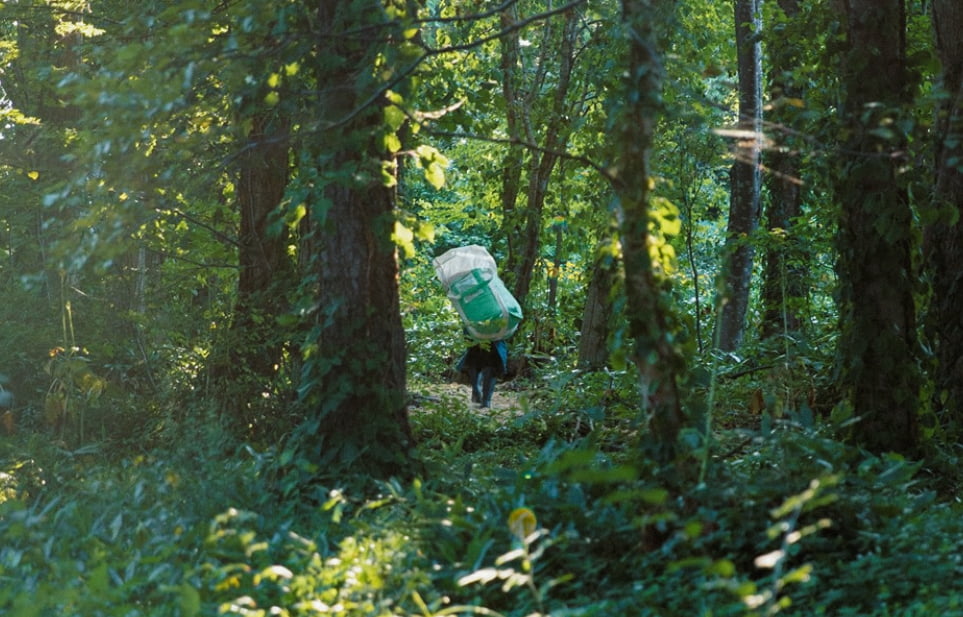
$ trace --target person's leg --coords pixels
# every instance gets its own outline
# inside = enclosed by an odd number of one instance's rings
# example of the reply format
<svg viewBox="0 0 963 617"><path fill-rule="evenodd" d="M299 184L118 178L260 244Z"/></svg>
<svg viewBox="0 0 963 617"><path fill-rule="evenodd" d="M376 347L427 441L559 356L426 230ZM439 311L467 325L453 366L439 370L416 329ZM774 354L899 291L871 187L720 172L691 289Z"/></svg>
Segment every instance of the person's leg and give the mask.
<svg viewBox="0 0 963 617"><path fill-rule="evenodd" d="M482 393L479 384L479 371L474 367L469 367L467 371L470 387L471 385L471 403L480 403L482 400Z"/></svg>
<svg viewBox="0 0 963 617"><path fill-rule="evenodd" d="M496 380L492 367L488 367L483 369L481 374L482 384L481 406L484 408L490 408Z"/></svg>

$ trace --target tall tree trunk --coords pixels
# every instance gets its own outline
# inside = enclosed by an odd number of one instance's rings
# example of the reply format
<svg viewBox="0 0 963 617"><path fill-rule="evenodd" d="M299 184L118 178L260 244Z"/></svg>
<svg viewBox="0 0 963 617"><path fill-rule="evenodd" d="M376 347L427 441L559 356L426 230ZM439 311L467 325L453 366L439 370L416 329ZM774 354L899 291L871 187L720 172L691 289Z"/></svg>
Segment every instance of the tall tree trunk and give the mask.
<svg viewBox="0 0 963 617"><path fill-rule="evenodd" d="M287 254L287 237L283 230L273 234L269 228L270 218L281 204L290 175L288 126L285 121L270 111L259 111L251 117L247 140L240 145L236 186L236 205L239 215L239 232L237 242L239 274L231 323L225 335L219 338L206 373L221 411L232 417L232 426L241 433L255 433L263 436L290 428L278 423L273 410L268 411L263 404L271 400L264 395L277 391L278 366L282 363L283 341L276 319L288 310L287 301L294 285L293 266Z"/></svg>
<svg viewBox="0 0 963 617"><path fill-rule="evenodd" d="M383 37L387 27L380 0L343 0L320 3L319 16L322 46L318 71L324 91L321 111L334 128L325 132L321 148L331 163L321 171L330 178L321 197L327 208L318 208L318 251L317 339L308 344L301 391L314 409L301 443L309 458L323 468L347 467L381 477L408 473L412 443L406 407L405 339L400 310L396 248L392 240L395 217L394 191L382 180L383 141L381 137L383 112L380 103L361 107L368 94L361 90L359 75L369 75L377 55L387 42Z"/></svg>
<svg viewBox="0 0 963 617"><path fill-rule="evenodd" d="M586 293L585 306L583 310L579 341L578 365L579 369L592 370L604 368L608 364L609 356L608 340L613 313L612 293L617 279L617 266L610 251L597 251Z"/></svg>
<svg viewBox="0 0 963 617"><path fill-rule="evenodd" d="M761 137L761 52L759 40L759 0L735 0L735 24L738 67L739 113L739 128L749 136L741 138L736 146L735 159L731 171L731 197L725 249L721 304L717 335L718 347L725 351L735 350L741 344L745 330L753 265L753 249L750 238L758 223L760 186L759 160Z"/></svg>
<svg viewBox="0 0 963 617"><path fill-rule="evenodd" d="M558 59L557 80L554 86L552 104L543 126L549 127L543 138L543 152L532 154L532 163L528 180L526 218L524 241L519 261L513 267L515 273L514 294L524 306L531 286L540 248L540 235L542 227L542 215L551 177L559 158L559 152L564 150L571 127L570 123L565 121L572 73L574 67L578 12L570 9L566 14L561 34L561 45L552 56ZM545 34L546 48L549 42L549 34ZM547 61L543 56L543 64Z"/></svg>
<svg viewBox="0 0 963 617"><path fill-rule="evenodd" d="M238 243L239 278L230 341L231 361L224 374L230 380L250 378L267 381L273 378L281 358L282 346L277 334L276 319L287 310L287 299L293 284L293 265L287 254L288 237L283 226L277 234L269 229L270 218L281 204L290 173L288 128L285 120L269 112L260 112L252 118L249 136L241 154L236 193L240 221Z"/></svg>
<svg viewBox="0 0 963 617"><path fill-rule="evenodd" d="M658 0L623 0L623 20L627 33L628 51L624 96L614 135L619 159L614 168L615 186L622 217L621 230L629 330L633 345L630 356L639 373L642 411L647 416L650 432L646 441L647 454L659 463L670 463L676 456L678 436L684 422L676 380L683 363L680 353L674 344L668 328L668 307L654 269L649 249L650 150L658 117L662 110L662 69L653 31L660 10L666 10L669 3Z"/></svg>
<svg viewBox="0 0 963 617"><path fill-rule="evenodd" d="M963 160L963 5L957 0L934 0L932 7L937 46L942 64L942 88L947 97L937 112L936 178L934 191L935 205L947 214L926 230L926 265L932 286L932 303L927 320L928 334L933 341L938 362L935 374L937 407L944 411L944 423L949 424L956 435L963 433L963 310L963 273L959 266L963 261L963 228L959 221L951 222L953 215L963 212L963 171L959 161Z"/></svg>
<svg viewBox="0 0 963 617"><path fill-rule="evenodd" d="M910 99L905 55L905 16L903 0L849 0L844 4L848 38L843 59L844 117L848 137L840 147L836 193L842 211L837 241L841 330L837 357L840 387L849 397L855 413L862 420L854 426L857 441L874 452L895 451L911 454L916 451L918 440L917 412L920 384L911 262L911 212L906 188L898 181L898 168L906 164L902 154L906 137L898 133L899 119Z"/></svg>
<svg viewBox="0 0 963 617"><path fill-rule="evenodd" d="M525 149L519 144L533 141L527 102L521 92L520 40L519 30L511 28L517 19L517 4L512 4L501 14L501 26L508 33L501 37L501 60L502 94L506 104L506 122L508 137L513 143L508 147L502 172L500 200L503 213L503 233L505 237L507 252L507 262L501 273L510 287L514 286L515 272L509 265L517 262L521 251L522 225L522 214L517 207L522 184L522 172L524 161Z"/></svg>
<svg viewBox="0 0 963 617"><path fill-rule="evenodd" d="M317 343L323 362L315 406L321 420L315 436L326 450L319 452L321 461L353 465L373 473L389 475L403 470L411 443L406 407L405 339L400 313L397 258L391 236L394 221L392 192L372 179L366 187L331 186L325 194L332 203L322 228L319 268L320 333ZM347 162L352 155L342 155L341 160Z"/></svg>
<svg viewBox="0 0 963 617"><path fill-rule="evenodd" d="M768 229L775 235L779 229L778 239L771 239L766 248L763 276L762 297L763 311L762 338L770 338L777 335L797 332L802 326L802 308L806 296L803 281L803 255L794 229L794 220L801 214L802 198L802 184L798 159L785 145L791 140L786 132L779 140L780 144L766 152L769 172L766 176L769 198L766 212ZM770 47L771 98L774 102L773 110L769 116L771 123L777 127L791 124L795 107L786 101L802 98L802 91L787 75L798 63L792 47L776 39ZM787 18L791 19L799 14L799 0L779 0L779 5Z"/></svg>

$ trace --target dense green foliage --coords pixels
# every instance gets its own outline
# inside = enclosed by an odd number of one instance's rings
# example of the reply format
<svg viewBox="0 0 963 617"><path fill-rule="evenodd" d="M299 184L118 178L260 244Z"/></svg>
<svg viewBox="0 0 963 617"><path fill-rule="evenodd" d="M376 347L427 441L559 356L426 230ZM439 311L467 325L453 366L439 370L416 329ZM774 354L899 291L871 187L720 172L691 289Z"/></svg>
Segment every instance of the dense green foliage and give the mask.
<svg viewBox="0 0 963 617"><path fill-rule="evenodd" d="M886 23L899 44L850 48L852 34L829 2L763 1L762 44L767 49L764 172L798 187L799 212L780 219L775 185L765 185L761 229L737 240L755 251L754 282L772 265L774 296L753 285L741 348L722 354L714 341L732 162L747 146L736 126L737 76L732 3L709 0L422 0L231 1L23 0L0 3L0 457L0 613L13 617L251 615L440 616L737 615L963 615L959 443L963 419L946 359L960 357L950 340L959 312L932 309L938 297L953 310L953 265L962 195L933 180L943 172L963 173L955 131L963 111L948 92L931 25L938 2L888 0L879 7L905 7L906 24ZM495 410L473 409L453 367L465 346L460 322L436 280L430 260L449 247L473 243L488 246L525 307L526 319L510 342L511 378L498 385ZM601 366L581 366L589 288L602 279ZM897 93L862 88L881 49L905 62ZM899 299L899 310L877 311L866 290ZM942 264L932 263L925 243L936 225ZM858 379L888 375L872 398Z"/></svg>
<svg viewBox="0 0 963 617"><path fill-rule="evenodd" d="M523 416L483 417L449 395L421 403L412 420L423 447L426 480L365 486L360 479L316 486L299 500L277 501L280 479L272 476L270 456L248 449L224 450L224 437L210 429L188 448L104 462L105 452L92 448L68 454L40 443L3 442L0 599L7 615L500 615L769 615L894 615L963 614L959 593L957 539L962 531L958 509L941 501L934 471L896 457L868 457L833 440L803 417L720 434L728 461L714 465L705 483L687 482L684 498L652 479L652 470L625 463L625 436L633 421L624 376L613 375L608 411L589 407L597 384L572 382L539 392ZM538 525L524 541L514 535L507 518L517 508L530 508ZM587 410L573 418L570 405Z"/></svg>

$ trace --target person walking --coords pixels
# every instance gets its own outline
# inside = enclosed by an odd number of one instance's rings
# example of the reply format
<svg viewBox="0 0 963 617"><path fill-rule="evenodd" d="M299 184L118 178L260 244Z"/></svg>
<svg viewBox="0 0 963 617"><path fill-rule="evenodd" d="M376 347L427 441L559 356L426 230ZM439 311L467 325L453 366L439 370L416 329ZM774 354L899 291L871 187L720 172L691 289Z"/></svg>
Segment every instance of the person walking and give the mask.
<svg viewBox="0 0 963 617"><path fill-rule="evenodd" d="M457 367L460 372L467 374L471 388L471 402L478 405L482 408L490 408L496 380L505 376L508 371L507 363L508 359L507 343L503 340L480 342L474 341L459 361Z"/></svg>

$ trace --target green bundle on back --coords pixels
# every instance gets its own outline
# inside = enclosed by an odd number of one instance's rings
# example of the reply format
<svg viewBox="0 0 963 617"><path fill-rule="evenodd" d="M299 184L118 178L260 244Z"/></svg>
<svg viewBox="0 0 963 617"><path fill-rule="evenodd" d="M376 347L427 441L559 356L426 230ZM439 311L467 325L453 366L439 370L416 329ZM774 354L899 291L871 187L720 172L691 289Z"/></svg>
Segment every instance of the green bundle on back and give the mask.
<svg viewBox="0 0 963 617"><path fill-rule="evenodd" d="M445 289L450 300L462 319L464 326L472 338L482 341L492 341L505 339L514 333L523 317L521 307L498 276L495 261L483 246L476 245L453 248L435 259L433 263L438 277Z"/></svg>

